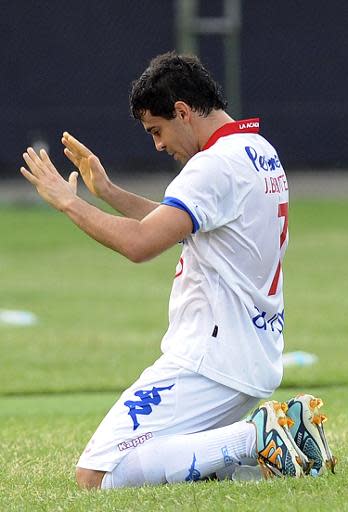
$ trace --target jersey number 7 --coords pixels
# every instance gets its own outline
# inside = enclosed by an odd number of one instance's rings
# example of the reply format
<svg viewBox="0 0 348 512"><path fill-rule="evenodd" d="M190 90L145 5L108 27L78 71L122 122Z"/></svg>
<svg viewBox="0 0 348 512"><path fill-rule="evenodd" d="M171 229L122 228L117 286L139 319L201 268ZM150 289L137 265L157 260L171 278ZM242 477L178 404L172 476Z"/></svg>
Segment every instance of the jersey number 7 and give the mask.
<svg viewBox="0 0 348 512"><path fill-rule="evenodd" d="M280 235L280 251L285 241L287 236L288 224L288 203L280 203L278 206L278 218L284 217L284 221L283 228ZM281 267L281 263L282 257L280 257L277 268L268 293L269 296L276 294L277 289L280 275Z"/></svg>

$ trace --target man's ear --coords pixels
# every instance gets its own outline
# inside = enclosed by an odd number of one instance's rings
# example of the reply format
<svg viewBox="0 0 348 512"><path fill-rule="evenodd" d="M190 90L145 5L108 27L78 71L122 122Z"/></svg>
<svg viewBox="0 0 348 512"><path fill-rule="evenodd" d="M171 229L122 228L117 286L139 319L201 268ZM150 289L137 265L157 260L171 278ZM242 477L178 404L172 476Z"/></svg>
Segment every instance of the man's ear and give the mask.
<svg viewBox="0 0 348 512"><path fill-rule="evenodd" d="M192 113L192 110L190 106L186 103L182 101L176 101L174 105L174 109L176 113L176 117L184 121L190 121Z"/></svg>

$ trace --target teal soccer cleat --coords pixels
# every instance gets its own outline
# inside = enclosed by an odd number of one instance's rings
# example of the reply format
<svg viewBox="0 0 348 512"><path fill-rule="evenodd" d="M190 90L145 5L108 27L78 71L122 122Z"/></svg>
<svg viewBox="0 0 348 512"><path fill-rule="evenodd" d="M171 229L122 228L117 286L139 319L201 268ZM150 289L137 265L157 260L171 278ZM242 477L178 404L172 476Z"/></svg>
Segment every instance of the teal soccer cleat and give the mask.
<svg viewBox="0 0 348 512"><path fill-rule="evenodd" d="M300 477L308 474L311 468L311 464L306 456L296 444L290 433L289 426L293 423L285 414L288 407L286 403L280 403L276 401L268 401L256 409L247 420L254 424L256 429L256 449L259 463L264 477L267 478L274 476L285 476Z"/></svg>
<svg viewBox="0 0 348 512"><path fill-rule="evenodd" d="M323 425L327 418L323 415L319 413L319 409L323 404L322 400L309 394L300 394L288 401L288 409L287 414L293 423L290 427L291 434L294 439L296 444L313 464L310 473L313 476L319 476L325 471L325 467L329 469L334 473L334 469L336 464L336 459L332 454L325 436Z"/></svg>

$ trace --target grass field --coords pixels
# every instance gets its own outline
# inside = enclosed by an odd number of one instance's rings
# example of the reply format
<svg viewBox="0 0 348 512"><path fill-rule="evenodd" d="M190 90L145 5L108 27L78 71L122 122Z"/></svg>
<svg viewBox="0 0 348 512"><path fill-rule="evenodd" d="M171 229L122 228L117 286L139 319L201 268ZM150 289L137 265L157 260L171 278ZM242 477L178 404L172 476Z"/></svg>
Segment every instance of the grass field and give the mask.
<svg viewBox="0 0 348 512"><path fill-rule="evenodd" d="M141 265L132 264L85 237L61 215L45 207L26 208L0 207L0 229L2 241L0 255L1 294L0 309L30 310L39 316L39 324L29 327L0 326L0 510L9 511L115 511L200 510L308 510L348 510L347 437L348 358L347 354L348 310L346 256L348 252L347 203L343 201L293 201L290 216L291 240L285 263L286 281L286 350L303 350L315 353L320 359L312 368L287 368L282 386L275 396L284 399L298 391L307 390L322 397L326 403L328 437L339 460L337 475L327 475L322 478L251 483L212 482L109 492L85 492L77 489L73 477L76 459L100 420L123 388L132 382L159 354L159 343L167 324L167 301L180 248L174 248L154 261Z"/></svg>

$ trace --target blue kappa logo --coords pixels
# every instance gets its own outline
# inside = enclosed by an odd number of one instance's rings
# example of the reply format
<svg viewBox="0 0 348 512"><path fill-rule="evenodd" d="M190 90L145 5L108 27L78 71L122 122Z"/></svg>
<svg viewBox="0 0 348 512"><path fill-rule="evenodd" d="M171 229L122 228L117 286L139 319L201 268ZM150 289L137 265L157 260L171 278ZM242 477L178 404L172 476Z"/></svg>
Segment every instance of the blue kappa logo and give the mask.
<svg viewBox="0 0 348 512"><path fill-rule="evenodd" d="M136 430L140 424L138 420L137 415L150 415L152 412L152 405L159 405L161 402L161 397L159 393L165 390L171 390L175 384L170 385L172 386L164 387L153 387L152 390L139 390L134 393L140 400L128 400L123 404L130 408L128 413L131 417L133 421L133 430Z"/></svg>
<svg viewBox="0 0 348 512"><path fill-rule="evenodd" d="M188 475L185 479L185 481L189 482L190 481L196 481L200 479L201 475L200 471L195 468L196 458L195 453L193 453L193 460L189 470L189 474Z"/></svg>

